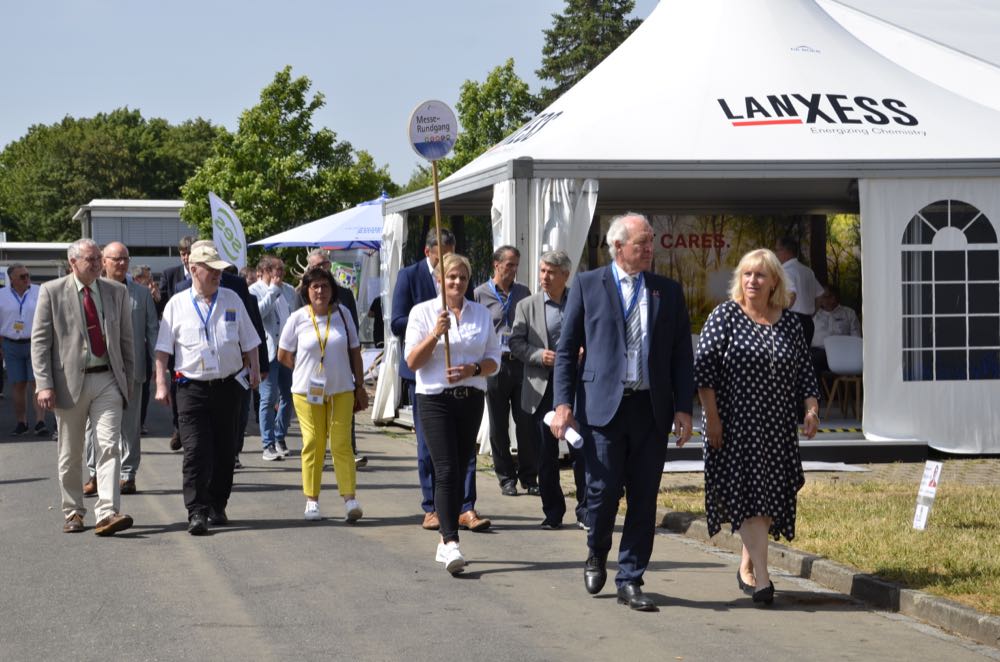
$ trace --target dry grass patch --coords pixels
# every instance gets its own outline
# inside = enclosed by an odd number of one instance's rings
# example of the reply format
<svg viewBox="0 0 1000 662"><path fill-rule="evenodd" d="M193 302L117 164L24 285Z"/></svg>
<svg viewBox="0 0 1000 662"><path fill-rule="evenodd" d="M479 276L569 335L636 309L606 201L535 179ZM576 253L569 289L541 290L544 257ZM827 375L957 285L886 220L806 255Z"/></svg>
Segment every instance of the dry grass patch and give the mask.
<svg viewBox="0 0 1000 662"><path fill-rule="evenodd" d="M968 486L942 483L925 531L912 530L912 521L916 497L916 485L908 483L864 482L852 484L834 479L809 480L799 495L795 548L824 556L909 587L946 597L993 615L1000 615L1000 488ZM687 487L664 490L660 501L667 509L704 514L704 492L702 488Z"/></svg>

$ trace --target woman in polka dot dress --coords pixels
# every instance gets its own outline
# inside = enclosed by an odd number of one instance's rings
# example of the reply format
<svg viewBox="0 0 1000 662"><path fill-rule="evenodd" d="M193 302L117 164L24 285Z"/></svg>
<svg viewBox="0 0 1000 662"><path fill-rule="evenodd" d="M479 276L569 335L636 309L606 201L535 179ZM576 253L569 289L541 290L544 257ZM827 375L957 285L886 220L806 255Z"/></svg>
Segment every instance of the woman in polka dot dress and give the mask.
<svg viewBox="0 0 1000 662"><path fill-rule="evenodd" d="M797 491L805 484L798 446L797 398L805 399L804 435L812 439L818 427L818 385L802 329L795 315L786 310L792 299L783 269L773 251L761 248L744 255L733 275L729 299L713 310L700 334L694 371L703 409L703 428L708 442L705 448L706 511L710 535L716 534L727 521L744 541L737 585L757 603L771 604L775 591L767 570L768 537L794 539Z"/></svg>

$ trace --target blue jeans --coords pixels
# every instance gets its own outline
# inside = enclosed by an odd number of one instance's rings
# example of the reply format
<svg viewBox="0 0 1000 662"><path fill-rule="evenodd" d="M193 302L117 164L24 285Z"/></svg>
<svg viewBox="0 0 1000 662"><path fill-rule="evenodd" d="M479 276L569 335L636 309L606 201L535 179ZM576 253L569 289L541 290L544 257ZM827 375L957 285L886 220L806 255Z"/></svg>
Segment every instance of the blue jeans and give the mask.
<svg viewBox="0 0 1000 662"><path fill-rule="evenodd" d="M284 442L286 433L290 425L292 410L291 395L292 371L280 363L276 359L269 364L268 378L260 383L260 398L259 421L262 444L264 448L274 445L276 441ZM276 413L274 407L275 403L279 405Z"/></svg>

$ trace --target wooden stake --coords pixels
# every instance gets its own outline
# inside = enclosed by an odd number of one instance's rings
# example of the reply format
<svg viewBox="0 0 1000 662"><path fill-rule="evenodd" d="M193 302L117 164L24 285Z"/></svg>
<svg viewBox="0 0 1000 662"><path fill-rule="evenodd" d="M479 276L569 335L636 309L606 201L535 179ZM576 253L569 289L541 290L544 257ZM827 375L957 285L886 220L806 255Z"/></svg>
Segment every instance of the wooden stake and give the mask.
<svg viewBox="0 0 1000 662"><path fill-rule="evenodd" d="M438 266L440 277L440 282L442 305L443 310L448 310L447 305L445 289L445 274L443 264L443 247L441 233L440 208L440 204L438 184L438 175L436 161L431 161L434 196L435 230L439 257L438 260ZM451 367L450 356L450 347L448 330L444 334L444 348L445 354L446 370Z"/></svg>

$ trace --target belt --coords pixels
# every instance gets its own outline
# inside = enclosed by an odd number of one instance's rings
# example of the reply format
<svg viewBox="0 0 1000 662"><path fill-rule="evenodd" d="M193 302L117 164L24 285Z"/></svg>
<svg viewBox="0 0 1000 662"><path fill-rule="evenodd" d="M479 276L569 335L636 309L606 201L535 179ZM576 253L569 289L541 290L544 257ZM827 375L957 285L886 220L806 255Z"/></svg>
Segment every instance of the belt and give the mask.
<svg viewBox="0 0 1000 662"><path fill-rule="evenodd" d="M85 374L90 374L101 373L109 371L110 367L107 365L99 365L101 366L89 367L84 370Z"/></svg>
<svg viewBox="0 0 1000 662"><path fill-rule="evenodd" d="M624 388L622 397L626 398L641 394L648 394L648 389L641 389Z"/></svg>
<svg viewBox="0 0 1000 662"><path fill-rule="evenodd" d="M504 361L511 360L512 356L510 351L506 351L501 353L501 360Z"/></svg>
<svg viewBox="0 0 1000 662"><path fill-rule="evenodd" d="M185 377L183 378L187 381L178 381L178 385L194 383L211 387L215 386L219 386L234 380L237 373L233 373L233 374L223 378L207 379L193 379Z"/></svg>
<svg viewBox="0 0 1000 662"><path fill-rule="evenodd" d="M473 387L465 386L459 386L461 387L456 387L445 389L440 393L443 395L447 395L455 399L463 399L471 397L475 394L480 392L480 390Z"/></svg>
<svg viewBox="0 0 1000 662"><path fill-rule="evenodd" d="M3 337L3 340L13 343L20 344L30 344L30 338L24 338L18 339L6 337Z"/></svg>

